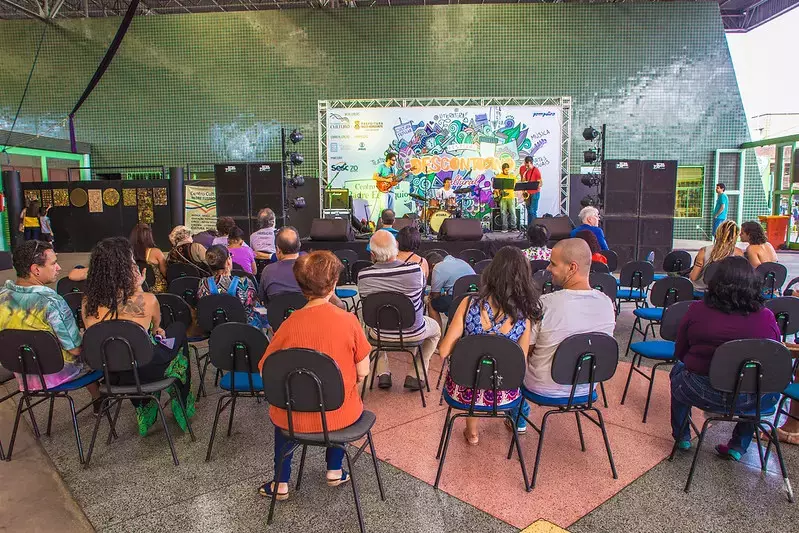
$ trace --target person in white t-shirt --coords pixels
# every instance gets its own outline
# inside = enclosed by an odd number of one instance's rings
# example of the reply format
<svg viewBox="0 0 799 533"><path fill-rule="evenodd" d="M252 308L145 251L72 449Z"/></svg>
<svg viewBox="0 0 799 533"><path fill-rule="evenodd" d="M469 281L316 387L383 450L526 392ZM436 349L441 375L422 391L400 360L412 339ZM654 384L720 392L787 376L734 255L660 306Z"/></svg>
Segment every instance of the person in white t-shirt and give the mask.
<svg viewBox="0 0 799 533"><path fill-rule="evenodd" d="M451 199L455 199L456 195L454 191L451 187L452 183L452 177L448 177L443 180L443 187L437 190L435 194L435 198L439 200L442 208L446 206L446 201Z"/></svg>
<svg viewBox="0 0 799 533"><path fill-rule="evenodd" d="M543 318L532 327L530 337L530 350L528 354L524 385L534 396L540 396L544 402L569 397L572 385L561 385L554 382L551 376L552 363L559 344L568 337L575 334L597 332L613 335L615 324L615 312L613 302L603 293L590 287L589 280L591 261L591 252L586 242L581 239L566 239L558 242L552 250L549 268L555 284L564 289L541 296ZM575 397L586 396L588 392L588 384L577 387ZM526 424L522 418L519 425L520 432L526 430ZM525 403L522 411L526 413L528 409Z"/></svg>

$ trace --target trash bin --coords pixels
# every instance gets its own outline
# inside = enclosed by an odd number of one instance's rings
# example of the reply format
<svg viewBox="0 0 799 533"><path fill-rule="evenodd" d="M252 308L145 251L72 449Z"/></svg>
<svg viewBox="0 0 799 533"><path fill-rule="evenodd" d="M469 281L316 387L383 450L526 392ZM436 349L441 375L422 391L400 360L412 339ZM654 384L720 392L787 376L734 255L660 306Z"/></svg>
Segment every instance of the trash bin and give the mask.
<svg viewBox="0 0 799 533"><path fill-rule="evenodd" d="M772 215L774 216L759 216L760 223L765 224L767 240L777 251L785 246L787 238L787 232L790 219L790 216Z"/></svg>

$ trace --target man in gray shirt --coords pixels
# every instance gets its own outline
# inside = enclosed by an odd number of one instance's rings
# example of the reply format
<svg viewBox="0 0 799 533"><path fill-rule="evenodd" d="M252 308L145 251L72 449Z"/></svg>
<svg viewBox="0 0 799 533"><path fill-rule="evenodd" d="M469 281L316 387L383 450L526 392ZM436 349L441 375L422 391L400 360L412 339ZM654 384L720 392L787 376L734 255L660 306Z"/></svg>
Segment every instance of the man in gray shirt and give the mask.
<svg viewBox="0 0 799 533"><path fill-rule="evenodd" d="M407 295L412 301L416 314L413 326L403 332L403 341L424 341L422 345L422 357L425 369L429 368L429 362L439 342L441 335L441 328L435 320L423 314L425 281L423 273L418 263L406 263L397 259L398 247L395 237L389 231L379 231L374 233L370 241L370 248L374 266L363 269L359 273L357 282L359 294L362 298L380 292L397 292ZM387 355L384 351L378 355L375 371L378 376L378 387L385 389L391 388L392 384ZM425 385L409 372L403 385L410 390L418 390ZM381 330L381 339L399 341L399 332L395 331ZM369 335L376 339L376 333L370 330Z"/></svg>

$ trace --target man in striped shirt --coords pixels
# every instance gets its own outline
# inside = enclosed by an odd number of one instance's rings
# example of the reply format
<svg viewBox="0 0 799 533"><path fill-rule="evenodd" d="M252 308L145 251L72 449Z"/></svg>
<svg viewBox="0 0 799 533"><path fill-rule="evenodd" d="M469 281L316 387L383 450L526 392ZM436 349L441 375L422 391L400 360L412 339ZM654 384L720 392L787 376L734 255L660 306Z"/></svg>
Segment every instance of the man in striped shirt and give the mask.
<svg viewBox="0 0 799 533"><path fill-rule="evenodd" d="M419 263L407 263L397 259L398 247L395 237L388 231L376 231L370 240L370 249L374 266L363 269L359 273L357 282L359 293L362 298L380 292L397 292L407 295L412 301L415 311L415 320L413 326L403 331L403 341L424 341L421 347L423 362L426 370L441 337L441 328L435 320L423 314L425 279ZM392 384L387 355L384 351L378 355L375 371L378 376L378 387L385 389L391 388ZM404 383L405 388L417 391L425 385L409 372ZM399 341L399 331L381 330L381 340ZM376 339L376 333L370 330L369 335ZM420 368L419 375L423 375Z"/></svg>

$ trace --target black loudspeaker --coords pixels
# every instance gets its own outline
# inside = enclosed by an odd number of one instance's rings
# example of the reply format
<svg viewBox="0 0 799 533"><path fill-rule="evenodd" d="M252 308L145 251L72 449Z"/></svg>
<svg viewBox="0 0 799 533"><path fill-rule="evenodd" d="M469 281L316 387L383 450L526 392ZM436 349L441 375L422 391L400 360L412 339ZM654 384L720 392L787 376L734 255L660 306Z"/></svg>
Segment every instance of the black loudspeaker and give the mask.
<svg viewBox="0 0 799 533"><path fill-rule="evenodd" d="M462 219L450 218L444 220L439 232L438 239L448 241L460 241L481 240L483 235L481 221L477 219Z"/></svg>
<svg viewBox="0 0 799 533"><path fill-rule="evenodd" d="M392 227L398 231L408 226L414 226L418 227L418 220L410 217L405 217L401 218L396 218Z"/></svg>
<svg viewBox="0 0 799 533"><path fill-rule="evenodd" d="M641 217L639 220L638 245L638 260L644 260L651 250L655 252L654 265L658 268L662 267L664 257L672 250L673 244L673 218L669 217Z"/></svg>
<svg viewBox="0 0 799 533"><path fill-rule="evenodd" d="M674 214L676 197L677 161L641 161L641 181L640 216L644 217L653 216L660 216L673 218Z"/></svg>
<svg viewBox="0 0 799 533"><path fill-rule="evenodd" d="M229 216L234 218L239 226L249 235L250 231L248 214L249 210L247 164L222 164L215 166L215 178L217 213L219 217Z"/></svg>
<svg viewBox="0 0 799 533"><path fill-rule="evenodd" d="M536 219L535 224L545 226L549 231L551 241L558 241L564 239L569 238L571 232L574 227L569 217L563 216L558 217L545 217Z"/></svg>
<svg viewBox="0 0 799 533"><path fill-rule="evenodd" d="M262 163L238 164L225 164L215 165L215 180L218 216L232 216L239 227L244 230L246 236L258 229L257 220L257 214L260 209L268 207L274 210L278 218L278 226L282 225L281 189L282 171L282 164L278 162L266 162ZM308 229L311 224L308 220ZM315 189L318 190L318 182Z"/></svg>
<svg viewBox="0 0 799 533"><path fill-rule="evenodd" d="M20 215L25 206L24 193L21 185L20 172L15 170L2 170L2 182L5 198L8 217L10 241L11 250L15 247L18 241L22 242L23 239L18 230L19 226Z"/></svg>
<svg viewBox="0 0 799 533"><path fill-rule="evenodd" d="M305 183L302 187L295 189L291 187L287 187L287 200L288 204L287 213L287 224L295 227L302 238L310 237L313 220L321 216L320 182L318 178L306 178ZM304 198L306 207L302 209L294 209L292 206L292 201L300 197ZM279 201L276 208L272 207L276 212L279 207ZM349 225L350 220L348 217L346 220Z"/></svg>
<svg viewBox="0 0 799 533"><path fill-rule="evenodd" d="M324 241L343 242L354 241L354 232L348 220L340 219L327 219L315 218L312 222L310 232L311 239L315 241Z"/></svg>
<svg viewBox="0 0 799 533"><path fill-rule="evenodd" d="M491 210L492 231L502 231L502 223L501 212L499 208L495 207ZM516 207L516 217L517 227L521 226L521 216L522 212L521 207Z"/></svg>
<svg viewBox="0 0 799 533"><path fill-rule="evenodd" d="M568 213L570 218L576 222L579 218L579 213L584 206L581 203L582 199L588 195L597 196L598 192L596 188L587 186L582 183L581 178L585 175L581 174L571 174L570 177L569 202L569 209Z"/></svg>
<svg viewBox="0 0 799 533"><path fill-rule="evenodd" d="M638 259L638 228L639 220L637 216L622 217L618 216L606 216L603 222L605 236L610 248L618 254L620 267L627 263Z"/></svg>
<svg viewBox="0 0 799 533"><path fill-rule="evenodd" d="M641 161L633 160L606 160L604 170L604 216L628 216L637 216L639 212L640 197ZM672 201L672 209L674 204Z"/></svg>

